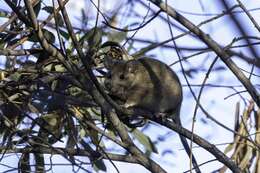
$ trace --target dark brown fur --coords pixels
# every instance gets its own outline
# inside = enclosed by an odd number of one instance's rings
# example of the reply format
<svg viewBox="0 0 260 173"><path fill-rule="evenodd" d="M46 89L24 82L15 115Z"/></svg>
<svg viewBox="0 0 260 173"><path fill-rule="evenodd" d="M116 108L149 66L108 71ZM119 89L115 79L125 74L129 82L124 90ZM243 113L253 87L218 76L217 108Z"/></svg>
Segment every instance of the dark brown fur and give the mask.
<svg viewBox="0 0 260 173"><path fill-rule="evenodd" d="M128 108L131 107L135 107L144 109L153 113L165 113L170 117L177 123L181 125L180 117L179 117L182 100L182 88L179 80L175 72L170 69L170 67L160 61L152 59L146 58L142 58L142 59L126 61L115 61L109 60L106 62L106 66L109 70L107 78L105 80L105 86L109 91L111 95L115 96L124 102L124 107ZM190 157L190 149L186 139L182 136L180 136L182 142L187 153ZM192 159L195 168L197 167L196 172L201 172L197 166L197 163L194 157Z"/></svg>
<svg viewBox="0 0 260 173"><path fill-rule="evenodd" d="M111 94L116 96L120 98L125 101L125 107L137 107L145 109L151 112L155 113L164 112L162 113L177 111L179 108L182 101L182 89L178 78L176 74L165 64L157 60L145 58L137 60L133 60L126 62L116 62L109 66L110 77L106 78L105 83L106 87L110 90Z"/></svg>

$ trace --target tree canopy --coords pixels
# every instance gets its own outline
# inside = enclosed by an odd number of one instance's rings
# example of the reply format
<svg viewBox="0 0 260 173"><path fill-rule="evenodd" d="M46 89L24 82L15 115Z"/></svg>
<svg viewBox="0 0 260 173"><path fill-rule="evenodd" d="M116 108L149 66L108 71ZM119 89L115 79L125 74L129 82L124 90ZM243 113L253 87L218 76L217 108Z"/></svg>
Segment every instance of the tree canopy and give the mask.
<svg viewBox="0 0 260 173"><path fill-rule="evenodd" d="M113 167L113 172L126 172L116 163L121 162L130 165L140 165L149 171L155 173L172 172L172 166L164 166L163 161L167 154L176 157L171 135L177 133L184 136L191 141L190 145L195 155L200 161L201 171L205 172L204 166L211 162L218 162L211 171L254 172L260 172L260 119L259 70L260 66L259 43L259 8L249 8L250 2L237 0L212 2L218 11L213 13L205 7L210 5L204 1L195 2L201 8L200 12L192 13L181 9L182 6L193 5L195 1L188 2L184 1L177 3L157 0L93 1L84 1L85 7L78 11L69 8L76 1L64 0L4 0L0 5L0 55L1 59L0 82L0 135L1 147L0 168L5 172L15 171L20 172L52 172L55 166L70 167L71 172L109 172L108 167ZM104 67L104 59L106 55L126 61L130 57L135 59L145 56L159 59L178 72L185 92L181 116L189 118L192 129L185 128L167 119L158 118L145 110L124 108L108 94L104 86L104 77L108 71ZM202 131L207 125L220 128L233 135L223 144L212 140L196 128L199 123ZM200 154L195 151L197 147L213 160L200 158ZM185 166L187 173L193 169L191 162L186 159ZM15 160L16 165L7 165L10 159ZM80 13L80 18L73 17L73 13ZM227 119L232 119L232 123L227 123ZM137 122L138 127L130 126ZM122 53L118 46L124 48ZM224 101L233 98L232 102ZM53 158L60 155L60 159ZM213 130L211 138L215 135Z"/></svg>

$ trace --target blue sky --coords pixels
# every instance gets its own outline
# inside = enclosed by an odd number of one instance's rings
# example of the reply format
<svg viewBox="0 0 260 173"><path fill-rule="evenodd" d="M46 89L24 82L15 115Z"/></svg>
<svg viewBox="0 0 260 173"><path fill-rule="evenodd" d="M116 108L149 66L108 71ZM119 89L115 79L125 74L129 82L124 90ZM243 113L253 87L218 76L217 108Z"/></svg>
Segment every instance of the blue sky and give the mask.
<svg viewBox="0 0 260 173"><path fill-rule="evenodd" d="M233 129L234 123L235 103L241 102L241 112L244 106L238 94L225 100L224 98L234 92L226 88L208 88L204 90L201 100L201 102L210 114L219 121L229 127ZM157 162L165 169L170 172L182 172L188 170L189 166L189 162L185 152L182 148L178 135L172 131L165 142L160 142L157 146L160 154L153 154L152 157ZM215 124L206 118L201 111L198 111L197 118L195 125L195 133L214 144L218 144L231 142L233 138L233 134ZM209 34L215 41L224 46L230 43L237 36L237 32L226 16L201 27L203 31ZM196 0L185 1L175 0L168 3L176 9L188 12L218 14L222 12L222 9L216 5L215 1L201 0L203 7L200 5L200 1ZM170 38L170 33L167 23L157 19L138 31L134 38L141 38L159 42ZM177 72L180 79L183 85L184 93L184 100L181 112L183 125L189 129L191 128L193 111L194 111L195 103L186 85L179 63L172 66L172 69ZM96 12L92 5L87 0L78 0L69 2L67 10L74 25L79 25L79 20L81 16L80 10L83 8L87 9L88 14L93 16ZM225 85L240 85L240 83L232 73L228 70L225 70L211 73L207 83ZM193 67L198 68L207 69L216 55L212 52L196 56L184 63L185 68ZM173 49L156 49L146 54L159 59L165 63L170 64L179 59ZM152 124L144 133L149 136L154 142L159 135L163 135L171 131L161 126ZM150 172L140 166L122 163L117 162L116 164L123 173L143 172L141 173ZM186 36L176 41L179 46L193 47L191 46L202 47L206 45L190 36ZM196 147L193 151L199 163L215 158L203 149ZM119 6L119 1L105 0L101 0L101 9L104 13L112 8ZM213 16L200 16L181 13L196 25ZM205 76L206 71L202 71L194 74L193 78L188 79L193 84L201 84ZM247 17L243 14L236 14L241 16L243 21L247 21L248 26L245 26L253 35L259 37L259 34ZM222 165L218 162L212 162L201 167L202 172L207 172L207 170L215 170ZM251 0L245 1L241 1L246 5L247 9L251 9L260 7L260 1ZM244 69L250 70L251 67L246 63L234 57L235 64ZM121 28L130 23L135 21L140 22L142 19L130 18L125 21L117 21ZM67 173L71 172L71 166L66 167L56 166L53 172L60 172ZM141 15L145 15L146 10L140 3L133 9ZM260 10L249 12L259 24L260 22ZM13 156L5 160L6 164L17 165L17 157ZM107 161L108 173L114 173L116 169ZM172 149L173 154L168 154L161 156L162 152L166 149ZM226 67L221 60L218 60L216 67ZM245 48L235 49L251 56ZM1 0L0 5L0 9L8 9L5 4ZM135 44L134 48L139 49L145 46L144 44ZM116 146L110 142L105 144L109 149ZM173 28L174 36L180 34L181 32ZM198 94L199 88L193 86L193 90ZM242 93L245 98L250 99L248 93ZM183 52L183 56L188 56L192 52ZM259 80L253 77L252 81L259 84ZM225 149L225 145L217 147L223 151ZM61 163L65 161L57 157L57 162ZM4 21L0 17L0 26ZM46 4L51 1L45 0ZM103 20L100 16L100 23ZM260 71L253 71L257 74ZM202 119L208 123L203 123ZM168 45L172 45L171 41ZM39 17L44 19L44 16ZM153 5L150 6L155 9ZM245 88L238 88L242 90ZM239 42L241 45L243 42Z"/></svg>

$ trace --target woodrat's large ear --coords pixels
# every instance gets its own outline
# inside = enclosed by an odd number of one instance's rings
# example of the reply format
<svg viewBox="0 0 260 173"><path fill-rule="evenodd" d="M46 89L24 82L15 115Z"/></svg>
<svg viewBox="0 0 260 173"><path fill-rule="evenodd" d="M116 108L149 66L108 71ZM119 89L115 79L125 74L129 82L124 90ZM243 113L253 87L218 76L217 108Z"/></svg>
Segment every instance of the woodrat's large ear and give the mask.
<svg viewBox="0 0 260 173"><path fill-rule="evenodd" d="M126 70L130 73L135 73L138 67L138 62L136 60L132 60L128 62L127 63Z"/></svg>

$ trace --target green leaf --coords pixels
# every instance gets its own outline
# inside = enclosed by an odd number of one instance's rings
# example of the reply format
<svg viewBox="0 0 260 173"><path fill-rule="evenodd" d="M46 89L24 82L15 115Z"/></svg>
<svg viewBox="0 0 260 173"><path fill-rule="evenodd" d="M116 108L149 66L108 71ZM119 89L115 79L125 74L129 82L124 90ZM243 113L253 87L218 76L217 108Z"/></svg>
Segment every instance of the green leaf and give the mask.
<svg viewBox="0 0 260 173"><path fill-rule="evenodd" d="M85 129L81 128L83 129L80 129L79 134L80 138L84 138L86 136L86 132Z"/></svg>
<svg viewBox="0 0 260 173"><path fill-rule="evenodd" d="M55 41L55 37L53 33L45 29L43 29L43 33L46 39L49 43L54 43Z"/></svg>
<svg viewBox="0 0 260 173"><path fill-rule="evenodd" d="M9 13L5 11L0 11L0 17L8 17L9 15Z"/></svg>
<svg viewBox="0 0 260 173"><path fill-rule="evenodd" d="M0 40L0 49L3 49L4 48L6 43L1 39Z"/></svg>
<svg viewBox="0 0 260 173"><path fill-rule="evenodd" d="M93 28L87 32L80 40L81 45L83 45L84 41L87 40L89 47L92 48L98 47L101 44L102 40L102 34L103 34L101 29L99 28Z"/></svg>
<svg viewBox="0 0 260 173"><path fill-rule="evenodd" d="M40 1L33 7L35 8L33 8L36 15L37 17L39 13L41 8L41 1Z"/></svg>
<svg viewBox="0 0 260 173"><path fill-rule="evenodd" d="M64 22L62 17L58 12L57 17L57 21L56 21L59 27L60 25L61 27L64 26Z"/></svg>
<svg viewBox="0 0 260 173"><path fill-rule="evenodd" d="M62 65L56 65L55 67L55 71L58 72L64 72L65 70L64 66Z"/></svg>
<svg viewBox="0 0 260 173"><path fill-rule="evenodd" d="M9 40L6 42L10 45L13 45L20 41L20 38L14 38L16 39Z"/></svg>
<svg viewBox="0 0 260 173"><path fill-rule="evenodd" d="M51 71L51 70L53 66L53 64L49 64L45 66L44 67L44 71Z"/></svg>
<svg viewBox="0 0 260 173"><path fill-rule="evenodd" d="M95 170L97 171L101 171L99 170L106 172L107 171L106 166L103 161L104 160L97 160L93 162L94 166L93 164Z"/></svg>
<svg viewBox="0 0 260 173"><path fill-rule="evenodd" d="M49 53L47 51L43 50L40 50L35 54L32 55L37 58L36 64L39 64L50 59L51 59L51 57Z"/></svg>
<svg viewBox="0 0 260 173"><path fill-rule="evenodd" d="M151 152L158 153L158 151L156 147L151 140L150 137L147 136L143 133L137 129L135 129L132 134L133 134L140 143L145 147L147 151Z"/></svg>
<svg viewBox="0 0 260 173"><path fill-rule="evenodd" d="M22 75L20 74L22 73L16 72L12 74L9 76L10 79L16 82L19 80Z"/></svg>
<svg viewBox="0 0 260 173"><path fill-rule="evenodd" d="M88 13L86 12L85 11L82 7L81 12L82 26L87 26L89 19L88 21L88 16L86 14Z"/></svg>
<svg viewBox="0 0 260 173"><path fill-rule="evenodd" d="M127 32L119 32L115 31L115 32L108 33L108 40L111 41L120 43L121 42L126 39L127 35Z"/></svg>
<svg viewBox="0 0 260 173"><path fill-rule="evenodd" d="M55 41L55 37L53 33L45 29L42 29L43 33L44 36L46 40L50 43L54 43ZM34 42L38 42L38 38L36 34L34 33L29 37L28 41Z"/></svg>
<svg viewBox="0 0 260 173"><path fill-rule="evenodd" d="M67 40L70 38L68 33L65 31L61 29L59 29L61 35Z"/></svg>
<svg viewBox="0 0 260 173"><path fill-rule="evenodd" d="M44 9L42 10L44 10L48 13L52 14L54 10L55 9L51 6L46 6L42 8Z"/></svg>
<svg viewBox="0 0 260 173"><path fill-rule="evenodd" d="M46 123L47 121L48 125L52 126L56 126L59 124L56 124L60 121L58 121L59 115L58 115L54 113L49 113L51 114L46 114L41 117L41 118L45 120Z"/></svg>
<svg viewBox="0 0 260 173"><path fill-rule="evenodd" d="M56 80L54 80L51 84L51 90L54 91L55 91L58 85L58 81Z"/></svg>
<svg viewBox="0 0 260 173"><path fill-rule="evenodd" d="M38 42L38 38L36 34L37 33L34 33L31 35L30 36L28 39L28 41L33 42Z"/></svg>
<svg viewBox="0 0 260 173"><path fill-rule="evenodd" d="M231 143L225 148L224 153L226 154L232 150L236 145L237 147L237 144L235 143Z"/></svg>
<svg viewBox="0 0 260 173"><path fill-rule="evenodd" d="M62 17L59 13L55 13L57 14L57 21L56 21L59 27L60 26L64 26L64 22ZM46 6L42 9L45 10L47 13L52 14L53 14L55 9L51 6Z"/></svg>
<svg viewBox="0 0 260 173"><path fill-rule="evenodd" d="M16 6L17 6L18 0L11 0L12 3Z"/></svg>

